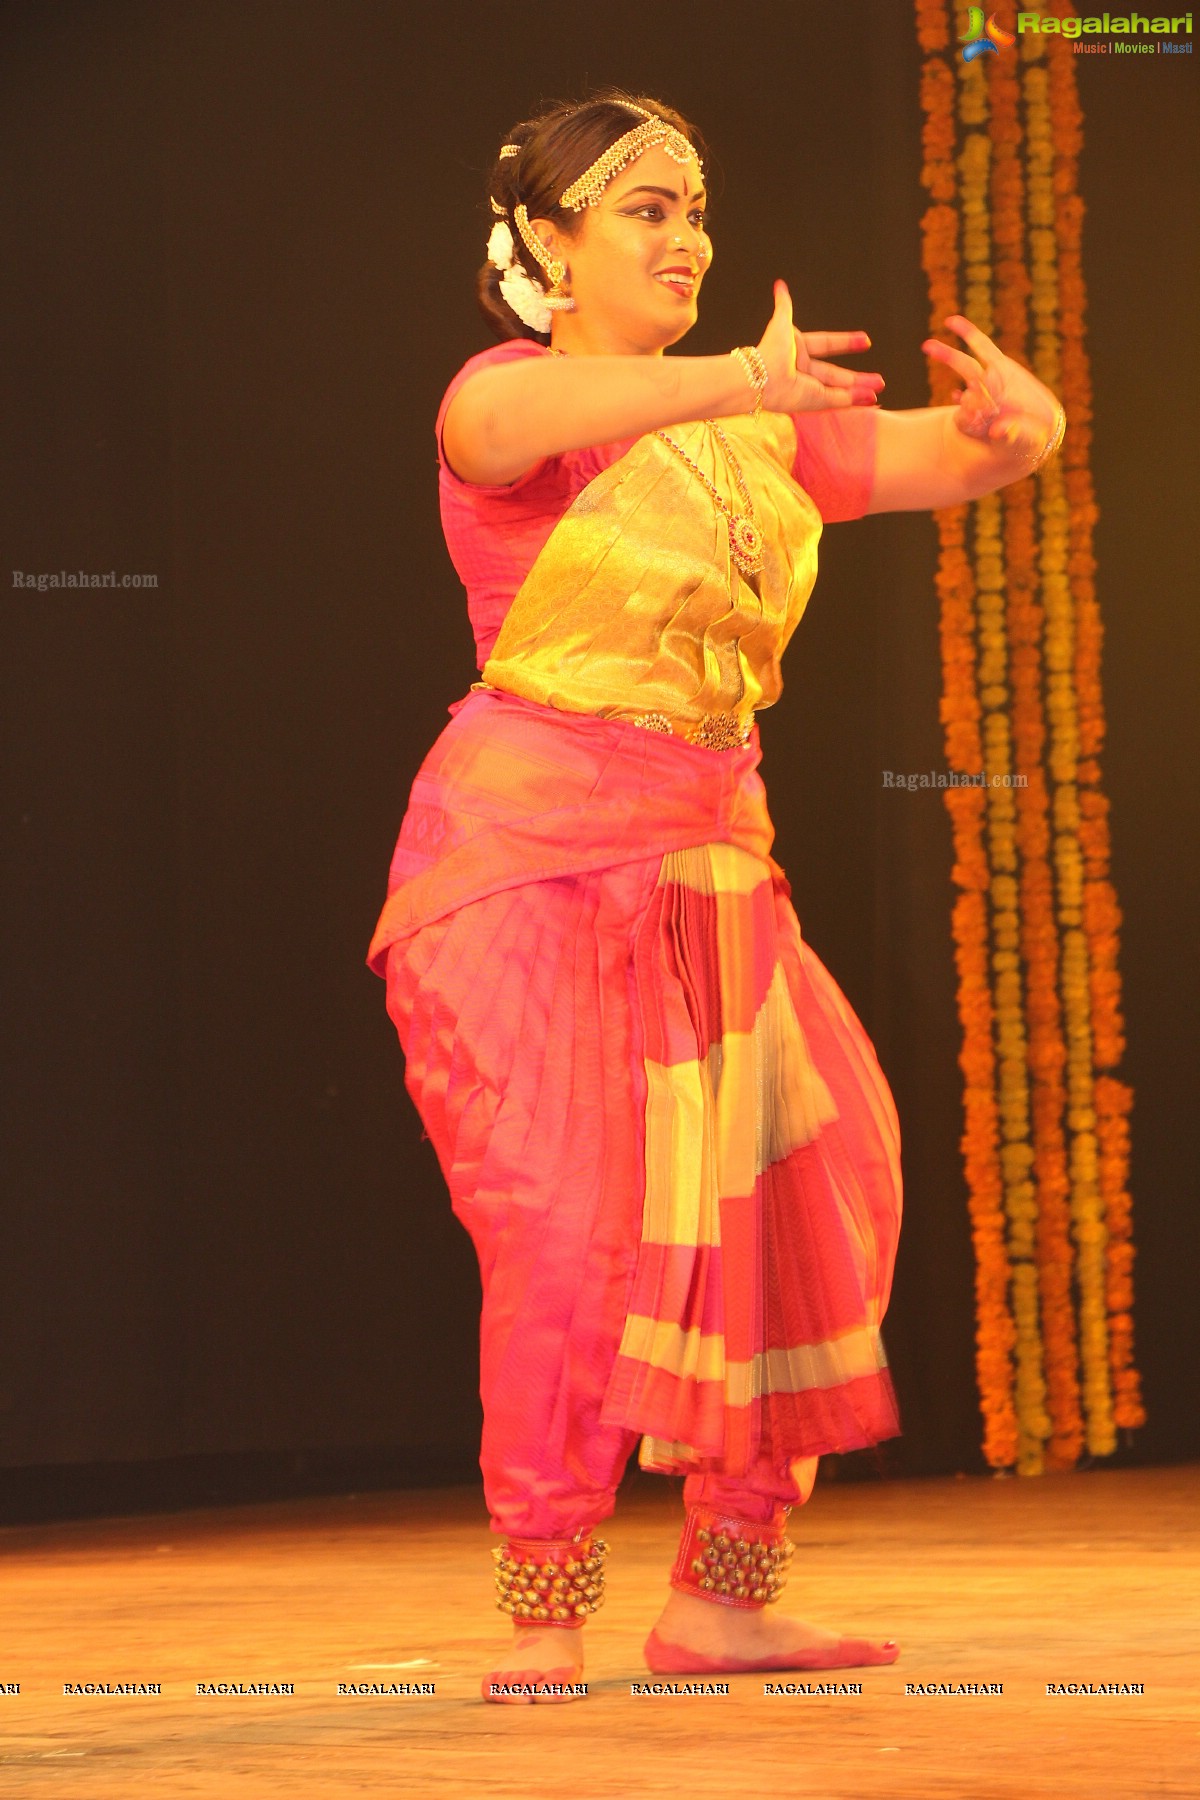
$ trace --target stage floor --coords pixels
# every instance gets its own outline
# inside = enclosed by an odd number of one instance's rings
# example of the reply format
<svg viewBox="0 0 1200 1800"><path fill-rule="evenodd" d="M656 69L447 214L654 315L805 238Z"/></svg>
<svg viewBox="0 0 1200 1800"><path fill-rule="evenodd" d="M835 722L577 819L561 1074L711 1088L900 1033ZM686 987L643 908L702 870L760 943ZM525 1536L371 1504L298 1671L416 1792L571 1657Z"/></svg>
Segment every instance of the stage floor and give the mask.
<svg viewBox="0 0 1200 1800"><path fill-rule="evenodd" d="M603 1531L611 1546L605 1607L587 1626L589 1697L569 1706L496 1707L481 1702L478 1683L509 1629L491 1603L491 1537L480 1493L454 1488L0 1530L4 1597L0 1666L0 1705L0 1793L60 1800L189 1796L228 1800L334 1800L341 1795L571 1797L794 1797L815 1800L1028 1800L1028 1796L1200 1796L1200 1465L1032 1478L822 1483L790 1522L797 1549L783 1608L827 1626L899 1639L896 1665L803 1676L730 1676L728 1695L634 1694L631 1683L652 1682L639 1651L659 1606L680 1522L679 1484L638 1475ZM861 1694L764 1694L765 1682L861 1683ZM64 1684L161 1683L159 1695L64 1694ZM339 1694L338 1684L384 1683L436 1689L385 1697ZM198 1694L198 1684L293 1684L293 1693ZM1003 1693L938 1693L937 1686L999 1684ZM1140 1684L1142 1692L1046 1692L1073 1683L1080 1689Z"/></svg>

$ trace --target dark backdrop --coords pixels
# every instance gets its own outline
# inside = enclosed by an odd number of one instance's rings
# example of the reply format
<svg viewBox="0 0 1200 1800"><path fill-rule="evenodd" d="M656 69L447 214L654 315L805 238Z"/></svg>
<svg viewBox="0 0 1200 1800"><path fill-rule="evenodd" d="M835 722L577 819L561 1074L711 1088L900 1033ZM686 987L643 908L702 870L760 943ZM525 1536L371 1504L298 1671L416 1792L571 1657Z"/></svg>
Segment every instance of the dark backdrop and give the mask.
<svg viewBox="0 0 1200 1800"><path fill-rule="evenodd" d="M489 226L482 175L505 129L539 102L608 81L661 94L699 122L713 146L715 265L690 351L710 353L761 335L776 274L790 281L801 325L870 329L892 407L926 403L917 55L908 4L770 3L739 19L727 7L421 8L378 0L33 3L3 7L5 570L155 572L155 589L10 591L6 612L6 1186L0 1343L0 1453L12 1515L294 1487L470 1477L475 1465L477 1274L402 1079L403 1059L365 956L399 822L418 763L476 673L464 600L439 536L432 421L444 383L485 338L470 292ZM1195 741L1196 76L1192 59L1080 59L1100 563L1115 879L1121 900L1134 1146L1136 1341L1150 1423L1119 1455L1143 1461L1196 1455L1194 1068ZM763 721L764 773L801 924L873 1034L903 1118L906 1216L887 1337L906 1433L880 1451L897 1474L981 1469L951 944L948 822L937 793L884 791L880 771L942 767L933 519L897 514L828 529L817 592L788 656L786 697Z"/></svg>

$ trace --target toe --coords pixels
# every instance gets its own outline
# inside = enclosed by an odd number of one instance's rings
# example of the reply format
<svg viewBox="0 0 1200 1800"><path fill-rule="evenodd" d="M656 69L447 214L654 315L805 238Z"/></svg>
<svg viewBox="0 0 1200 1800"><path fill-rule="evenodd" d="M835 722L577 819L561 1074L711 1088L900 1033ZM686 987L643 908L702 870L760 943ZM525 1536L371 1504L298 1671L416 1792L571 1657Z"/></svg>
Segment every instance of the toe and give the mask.
<svg viewBox="0 0 1200 1800"><path fill-rule="evenodd" d="M528 1704L532 1703L531 1686L545 1679L541 1672L536 1670L501 1670L494 1671L484 1679L482 1686L483 1698L504 1704Z"/></svg>

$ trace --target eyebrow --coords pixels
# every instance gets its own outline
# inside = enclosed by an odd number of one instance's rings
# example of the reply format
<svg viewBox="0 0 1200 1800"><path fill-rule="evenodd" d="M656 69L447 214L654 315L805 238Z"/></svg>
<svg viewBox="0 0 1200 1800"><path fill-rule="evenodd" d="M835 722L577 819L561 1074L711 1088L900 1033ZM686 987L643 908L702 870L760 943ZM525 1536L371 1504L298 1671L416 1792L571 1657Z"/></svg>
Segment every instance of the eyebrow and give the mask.
<svg viewBox="0 0 1200 1800"><path fill-rule="evenodd" d="M624 199L639 193L649 193L661 196L670 200L677 200L682 197L674 190L661 186L641 185L625 192L620 198ZM690 197L694 201L700 199L706 194L703 188Z"/></svg>

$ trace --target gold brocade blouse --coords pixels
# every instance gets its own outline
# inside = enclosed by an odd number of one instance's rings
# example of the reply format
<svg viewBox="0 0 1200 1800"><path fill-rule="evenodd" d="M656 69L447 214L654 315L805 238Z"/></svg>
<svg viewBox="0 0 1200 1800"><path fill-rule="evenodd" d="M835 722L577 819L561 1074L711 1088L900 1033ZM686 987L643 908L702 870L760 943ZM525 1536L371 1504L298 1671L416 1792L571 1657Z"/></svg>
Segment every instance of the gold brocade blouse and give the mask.
<svg viewBox="0 0 1200 1800"><path fill-rule="evenodd" d="M746 577L731 556L726 519L693 469L654 433L645 435L587 485L558 521L513 599L477 685L498 688L555 708L645 723L705 742L714 720L725 722L743 738L756 712L775 703L782 690L781 657L805 610L816 576L822 514L791 474L797 450L795 425L787 414L763 413L756 424L748 416L721 420L722 429L743 472L763 541L763 569ZM669 427L669 434L700 467L735 512L745 508L713 433L700 422Z"/></svg>

